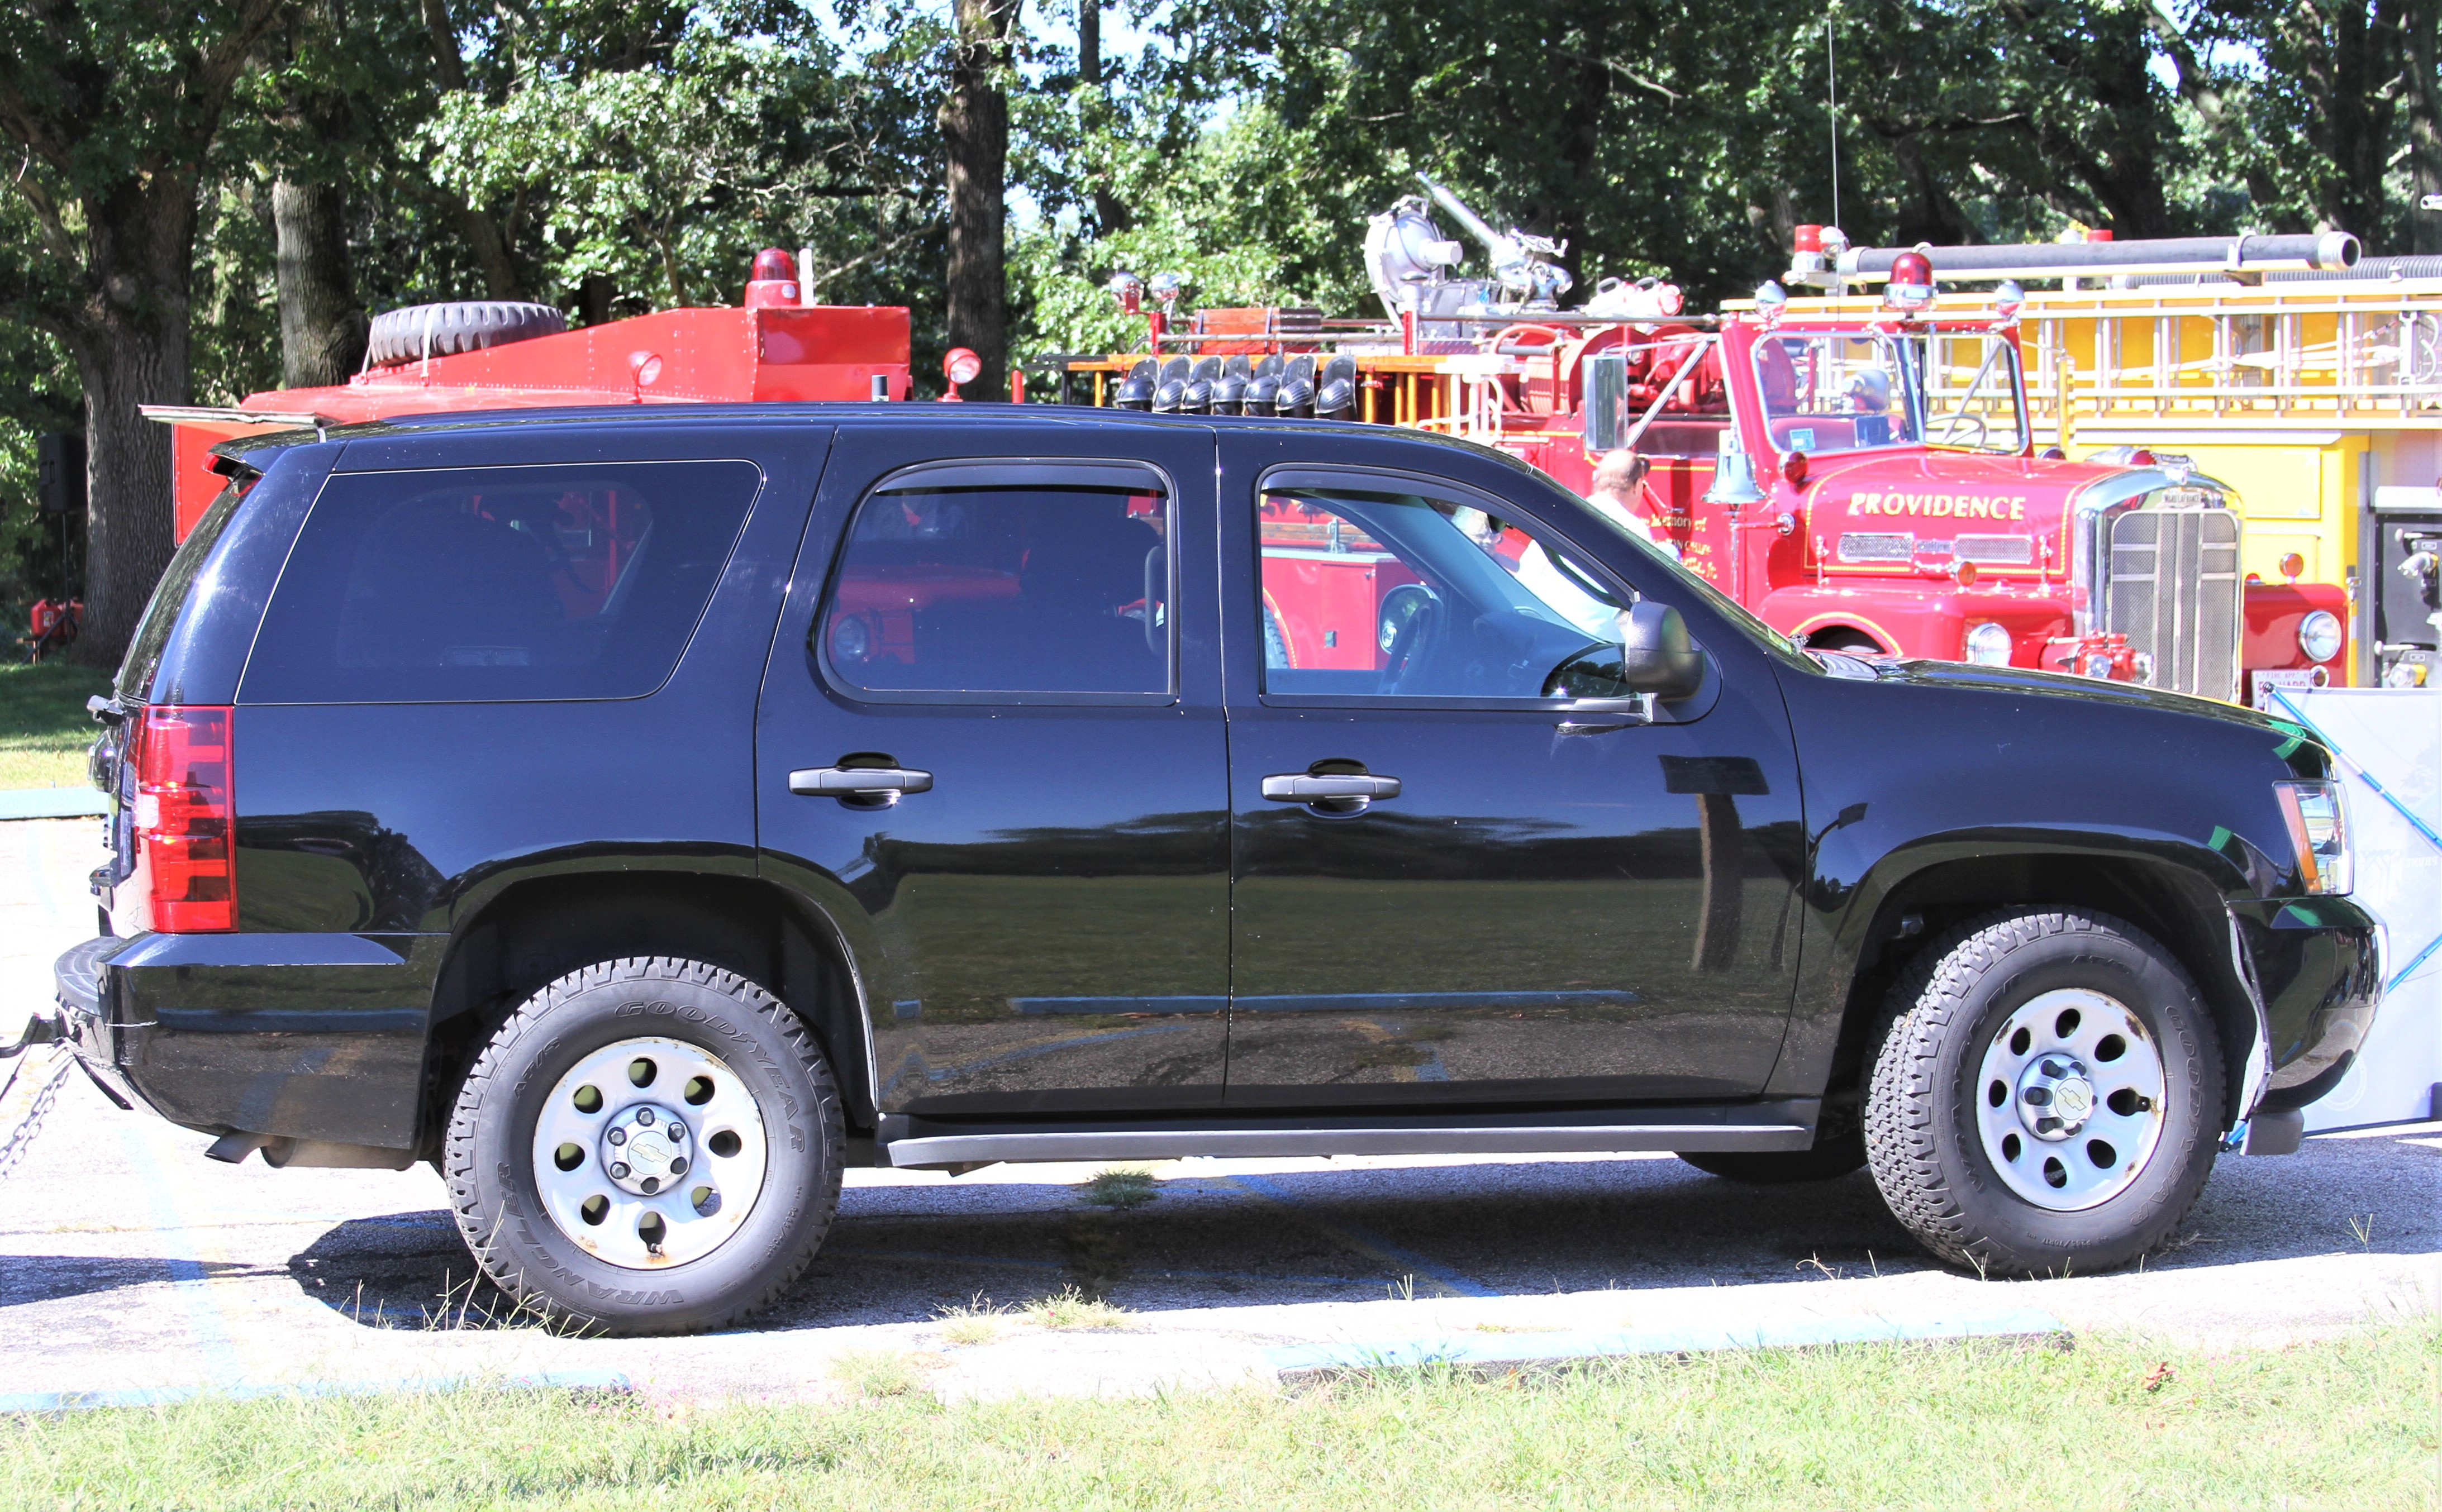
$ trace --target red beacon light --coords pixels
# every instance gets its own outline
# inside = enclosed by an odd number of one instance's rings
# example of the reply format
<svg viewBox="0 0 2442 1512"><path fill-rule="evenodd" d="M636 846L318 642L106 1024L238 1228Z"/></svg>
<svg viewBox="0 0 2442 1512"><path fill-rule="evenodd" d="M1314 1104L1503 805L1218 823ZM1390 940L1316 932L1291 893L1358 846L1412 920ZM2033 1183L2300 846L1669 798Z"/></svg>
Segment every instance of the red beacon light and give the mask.
<svg viewBox="0 0 2442 1512"><path fill-rule="evenodd" d="M795 259L786 249L768 247L755 255L743 302L749 308L794 306L801 302Z"/></svg>
<svg viewBox="0 0 2442 1512"><path fill-rule="evenodd" d="M1899 253L1893 258L1885 289L1884 301L1886 308L1911 315L1922 312L1933 302L1935 292L1932 263L1921 245L1918 249Z"/></svg>
<svg viewBox="0 0 2442 1512"><path fill-rule="evenodd" d="M980 357L969 348L952 348L944 357L943 370L949 385L941 402L961 402L964 396L958 392L960 386L978 377L982 368Z"/></svg>

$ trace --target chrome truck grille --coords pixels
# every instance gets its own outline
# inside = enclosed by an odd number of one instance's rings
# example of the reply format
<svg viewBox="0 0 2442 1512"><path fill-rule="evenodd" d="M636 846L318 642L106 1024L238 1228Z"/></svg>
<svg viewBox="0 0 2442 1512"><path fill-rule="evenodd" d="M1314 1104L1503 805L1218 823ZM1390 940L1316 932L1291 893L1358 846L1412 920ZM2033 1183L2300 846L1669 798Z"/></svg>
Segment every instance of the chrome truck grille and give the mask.
<svg viewBox="0 0 2442 1512"><path fill-rule="evenodd" d="M2153 686L2232 701L2238 694L2242 585L2239 568L2240 517L2229 508L2135 508L2108 519L2108 572L2100 628L2127 635L2130 647L2151 660Z"/></svg>

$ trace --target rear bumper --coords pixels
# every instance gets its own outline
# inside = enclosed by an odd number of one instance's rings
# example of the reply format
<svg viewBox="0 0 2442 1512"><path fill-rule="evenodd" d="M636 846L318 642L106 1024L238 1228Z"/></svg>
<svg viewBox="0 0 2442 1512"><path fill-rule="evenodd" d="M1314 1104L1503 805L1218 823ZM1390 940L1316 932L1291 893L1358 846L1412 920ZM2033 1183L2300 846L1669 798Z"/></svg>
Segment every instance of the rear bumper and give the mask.
<svg viewBox="0 0 2442 1512"><path fill-rule="evenodd" d="M2378 925L2363 908L2345 897L2234 903L2231 914L2252 984L2264 1011L2269 1084L2251 1114L2289 1112L2309 1104L2337 1085L2373 1026L2380 1002L2382 979Z"/></svg>
<svg viewBox="0 0 2442 1512"><path fill-rule="evenodd" d="M128 1103L149 1103L151 1100L128 1078L126 1067L140 1061L150 1025L128 1022L115 1014L110 998L109 957L132 942L117 937L102 937L81 943L59 957L54 966L55 997L62 1011L64 1038L95 1079Z"/></svg>
<svg viewBox="0 0 2442 1512"><path fill-rule="evenodd" d="M53 975L69 1039L82 1062L111 1088L182 1126L211 1133L241 1132L302 1140L406 1149L416 1143L431 992L446 937L267 934L106 936L79 945L58 958Z"/></svg>

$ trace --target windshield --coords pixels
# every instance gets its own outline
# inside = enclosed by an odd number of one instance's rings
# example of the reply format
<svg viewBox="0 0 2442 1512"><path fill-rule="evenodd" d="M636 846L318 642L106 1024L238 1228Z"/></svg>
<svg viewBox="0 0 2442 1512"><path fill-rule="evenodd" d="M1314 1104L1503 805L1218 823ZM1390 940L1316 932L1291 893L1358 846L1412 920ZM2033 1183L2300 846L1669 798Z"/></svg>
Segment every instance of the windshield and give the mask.
<svg viewBox="0 0 2442 1512"><path fill-rule="evenodd" d="M2007 453L2022 451L2028 428L2016 349L2009 338L1984 332L1832 333L1777 333L1759 341L1755 350L1759 391L1774 445L1782 451L1820 455L1891 446L1923 445Z"/></svg>

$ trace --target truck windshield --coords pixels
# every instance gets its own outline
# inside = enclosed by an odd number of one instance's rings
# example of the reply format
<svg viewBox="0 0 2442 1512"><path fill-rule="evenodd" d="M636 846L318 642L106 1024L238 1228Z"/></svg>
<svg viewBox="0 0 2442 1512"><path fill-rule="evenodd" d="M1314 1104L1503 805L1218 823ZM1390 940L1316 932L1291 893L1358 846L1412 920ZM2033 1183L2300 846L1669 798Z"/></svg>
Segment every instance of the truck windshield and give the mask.
<svg viewBox="0 0 2442 1512"><path fill-rule="evenodd" d="M2007 337L1982 332L1781 332L1759 340L1754 350L1759 390L1773 444L1783 452L1822 454L1922 445L2009 453L2021 451L2028 429L2016 349Z"/></svg>

